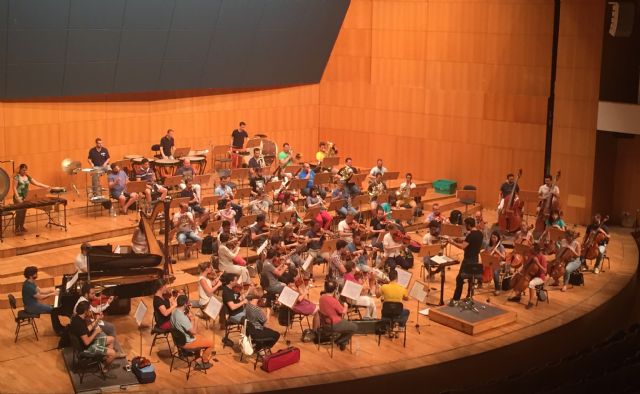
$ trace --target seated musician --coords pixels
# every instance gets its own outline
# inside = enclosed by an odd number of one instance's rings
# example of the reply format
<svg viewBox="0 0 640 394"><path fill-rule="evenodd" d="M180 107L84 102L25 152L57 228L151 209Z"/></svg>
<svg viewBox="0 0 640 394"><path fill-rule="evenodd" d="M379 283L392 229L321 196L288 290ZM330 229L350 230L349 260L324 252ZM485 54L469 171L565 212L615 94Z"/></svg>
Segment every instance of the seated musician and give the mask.
<svg viewBox="0 0 640 394"><path fill-rule="evenodd" d="M185 188L180 192L179 196L185 198L189 198L188 204L190 211L197 215L196 223L198 227L205 228L210 217L210 214L208 208L202 207L200 204L201 201L198 194L196 192L193 183L191 179L185 179Z"/></svg>
<svg viewBox="0 0 640 394"><path fill-rule="evenodd" d="M490 238L491 232L492 232L490 227L484 220L483 216L482 211L476 211L474 214L474 218L476 222L476 228L483 233L483 248L487 245Z"/></svg>
<svg viewBox="0 0 640 394"><path fill-rule="evenodd" d="M371 209L376 210L378 206L378 201L377 203L378 196L385 192L386 192L387 188L386 184L382 179L383 176L381 172L378 172L373 181L369 184L368 188L368 192L371 198Z"/></svg>
<svg viewBox="0 0 640 394"><path fill-rule="evenodd" d="M27 196L30 184L47 189L49 189L49 186L37 181L27 173L29 167L25 164L20 164L18 172L14 176L13 202L16 204L23 203ZM26 215L26 209L17 209L14 221L14 232L16 235L20 235L27 231L24 226Z"/></svg>
<svg viewBox="0 0 640 394"><path fill-rule="evenodd" d="M109 168L110 156L107 148L103 146L102 139L98 137L95 140L95 146L89 150L88 157L88 161L91 167L95 170L92 174L92 189L94 195L101 195L100 175L104 172L107 172Z"/></svg>
<svg viewBox="0 0 640 394"><path fill-rule="evenodd" d="M268 215L270 209L271 203L269 199L267 194L262 191L259 191L253 200L250 201L248 207L251 215Z"/></svg>
<svg viewBox="0 0 640 394"><path fill-rule="evenodd" d="M230 200L226 200L224 207L218 211L217 216L220 220L227 221L229 224L229 229L232 234L237 234L238 230L236 222L236 218L237 212L233 208L233 204Z"/></svg>
<svg viewBox="0 0 640 394"><path fill-rule="evenodd" d="M501 264L503 264L506 257L505 249L503 245L502 245L500 233L498 231L494 231L491 235L489 241L485 247L484 250L489 253L496 257L500 258ZM496 266L492 271L492 276L494 283L494 295L497 296L500 294L501 286L500 274L502 267L500 266Z"/></svg>
<svg viewBox="0 0 640 394"><path fill-rule="evenodd" d="M339 180L336 187L332 193L332 197L333 201L338 200L343 200L344 202L342 207L335 210L340 215L344 217L349 213L354 216L358 214L358 212L350 203L350 196L347 190L345 182Z"/></svg>
<svg viewBox="0 0 640 394"><path fill-rule="evenodd" d="M509 173L505 182L501 185L500 190L499 198L498 213L503 209L505 204L505 200L510 196L515 186L515 195L519 194L519 185L515 184L515 177L513 173Z"/></svg>
<svg viewBox="0 0 640 394"><path fill-rule="evenodd" d="M335 341L341 351L344 351L352 336L357 330L356 324L341 317L347 313L348 307L346 303L340 303L334 295L339 287L336 281L329 280L325 282L324 290L321 294L319 302L319 310L323 318L328 319L323 324L331 324L333 331L340 334Z"/></svg>
<svg viewBox="0 0 640 394"><path fill-rule="evenodd" d="M118 353L117 358L124 357L121 347L117 339L116 327L111 323L107 322L103 320L104 314L103 312L109 307L114 298L113 295L106 300L102 300L101 297L96 296L95 286L89 283L85 283L81 288L81 295L74 306L73 310L77 315L78 313L76 309L79 304L84 301L89 302L89 308L92 313L92 320L99 320L98 324L103 332L108 336L113 337L113 343L115 351Z"/></svg>
<svg viewBox="0 0 640 394"><path fill-rule="evenodd" d="M232 135L231 148L235 150L242 150L244 147L244 141L248 138L248 134L246 130L246 124L244 121L240 121L238 129L232 130Z"/></svg>
<svg viewBox="0 0 640 394"><path fill-rule="evenodd" d="M432 245L441 244L440 235L441 223L437 221L433 221L428 224L428 231L425 235L422 240L422 245ZM432 261L430 256L423 256L423 263L427 270L429 276L433 276L432 266L436 265Z"/></svg>
<svg viewBox="0 0 640 394"><path fill-rule="evenodd" d="M249 159L248 164L248 168L249 168L251 172L255 174L257 169L266 167L266 163L264 162L264 158L262 157L260 148L254 148L253 151L253 156Z"/></svg>
<svg viewBox="0 0 640 394"><path fill-rule="evenodd" d="M540 202L536 210L539 211L541 206L544 202L548 201L551 196L558 200L560 192L558 185L553 185L553 177L550 175L545 175L544 184L539 187L538 194L538 198Z"/></svg>
<svg viewBox="0 0 640 394"><path fill-rule="evenodd" d="M100 320L92 318L92 314L89 303L90 302L84 301L75 306L76 314L71 318L70 329L70 334L75 336L79 339L85 353L92 355L99 355L104 356L104 365L101 366L103 373L107 374L110 366L116 357L116 352L113 347L115 339L111 336L107 336L102 330L99 324ZM116 377L108 375L106 377Z"/></svg>
<svg viewBox="0 0 640 394"><path fill-rule="evenodd" d="M220 234L220 243L218 251L219 263L219 270L226 273L230 273L239 277L242 284L250 284L251 282L250 276L246 266L247 262L239 255L240 247L235 239L231 240L228 234Z"/></svg>
<svg viewBox="0 0 640 394"><path fill-rule="evenodd" d="M336 249L331 255L329 259L329 270L328 277L333 278L341 287L344 283L344 277L343 277L346 272L344 265L344 261L343 256L347 250L346 247L348 242L342 239L341 239L336 242Z"/></svg>
<svg viewBox="0 0 640 394"><path fill-rule="evenodd" d="M144 226L144 222L140 221L138 226L134 230L132 237L131 244L132 251L137 254L149 253L149 246L148 241L146 236L146 232Z"/></svg>
<svg viewBox="0 0 640 394"><path fill-rule="evenodd" d="M186 180L193 180L197 174L196 170L192 167L189 159L184 158L182 162L183 163L181 167L178 167L175 173L176 176L182 176L182 181L178 187L182 190L186 188ZM196 194L197 194L198 200L201 200L201 187L199 184L193 183L193 188Z"/></svg>
<svg viewBox="0 0 640 394"><path fill-rule="evenodd" d="M337 228L340 238L348 243L353 241L353 237L354 231L358 228L358 224L355 220L353 215L350 213L345 216L343 220L338 223L338 228Z"/></svg>
<svg viewBox="0 0 640 394"><path fill-rule="evenodd" d="M264 292L262 288L256 287L249 290L246 296L248 302L245 307L247 321L252 325L253 329L247 328L251 337L255 342L259 342L266 348L271 348L277 343L280 337L280 333L268 327L271 308L266 309L266 314L258 305L258 301L264 297Z"/></svg>
<svg viewBox="0 0 640 394"><path fill-rule="evenodd" d="M368 176L369 182L370 183L374 182L375 181L378 174L383 175L387 170L383 165L383 160L381 159L377 159L376 166L373 167L370 171Z"/></svg>
<svg viewBox="0 0 640 394"><path fill-rule="evenodd" d="M289 267L277 256L277 252L271 247L267 252L267 258L264 263L261 274L267 279L268 286L265 290L274 294L279 294L286 284L279 280L285 273Z"/></svg>
<svg viewBox="0 0 640 394"><path fill-rule="evenodd" d="M268 238L270 233L269 228L266 222L266 215L260 214L256 216L256 222L249 226L250 240L250 244L255 248L259 248Z"/></svg>
<svg viewBox="0 0 640 394"><path fill-rule="evenodd" d="M179 294L176 300L176 307L171 314L171 324L174 330L178 331L184 335L186 342L183 347L188 350L198 350L202 349L202 361L196 364L196 369L202 370L211 368L212 364L208 363L214 350L214 341L197 334L196 328L197 326L194 316L190 312L190 308L188 298L185 294Z"/></svg>
<svg viewBox="0 0 640 394"><path fill-rule="evenodd" d="M86 243L81 244L80 253L76 256L75 261L75 265L77 269L78 272L82 273L86 273L87 271L87 256L89 249L90 251L91 246L90 244L85 242Z"/></svg>
<svg viewBox="0 0 640 394"><path fill-rule="evenodd" d="M300 179L304 179L308 180L306 185L301 191L302 196L309 196L310 192L314 187L315 172L311 167L309 162L303 164L303 169L299 172L298 177Z"/></svg>
<svg viewBox="0 0 640 394"><path fill-rule="evenodd" d="M464 222L467 233L466 238L462 241L454 239L450 241L450 244L464 251L463 261L462 261L458 275L456 277L456 285L453 296L449 303L449 306L456 306L460 300L462 293L465 279L463 273L470 265L479 264L479 254L481 250L483 241L483 233L476 228L475 218L467 217ZM473 284L469 279L469 288L468 295L470 295Z"/></svg>
<svg viewBox="0 0 640 394"><path fill-rule="evenodd" d="M306 316L312 316L312 329L316 330L319 326L319 315L318 317L319 306L309 300L309 291L303 279L298 274L298 270L294 268L291 277L287 281L286 285L299 294L291 310L296 313Z"/></svg>
<svg viewBox="0 0 640 394"><path fill-rule="evenodd" d="M329 258L328 253L321 253L321 249L324 242L325 236L325 231L317 221L312 224L311 228L307 231L306 235L307 243L308 251L307 249L308 254L314 258L314 264L323 262ZM313 283L313 275L311 275L310 278ZM312 270L311 266L308 270Z"/></svg>
<svg viewBox="0 0 640 394"><path fill-rule="evenodd" d="M410 197L411 190L416 188L416 184L412 180L412 174L408 172L405 176L405 182L402 182L396 194L398 198L396 202L396 207L416 208L417 204L416 199Z"/></svg>
<svg viewBox="0 0 640 394"><path fill-rule="evenodd" d="M382 239L385 261L385 266L389 267L389 269L394 270L397 265L404 266L404 259L401 252L405 249L405 245L403 243L396 240L398 232L400 231L395 224L389 223L386 227L386 233Z"/></svg>
<svg viewBox="0 0 640 394"><path fill-rule="evenodd" d="M260 166L254 169L254 174L250 177L249 181L249 185L251 188L251 195L255 197L261 192L266 193L265 188L267 182L267 178L263 174L263 170ZM269 200L270 204L272 202Z"/></svg>
<svg viewBox="0 0 640 394"><path fill-rule="evenodd" d="M174 156L175 147L174 136L173 138L174 130L172 129L168 129L165 135L161 138L160 143L160 148L161 146L160 152L163 159L174 159L173 154Z"/></svg>
<svg viewBox="0 0 640 394"><path fill-rule="evenodd" d="M396 269L391 269L388 274L389 282L377 288L377 296L383 298L383 304L386 302L399 302L401 303L408 300L408 293L407 289L397 283L398 275ZM400 326L405 326L410 314L410 310L403 309L399 319Z"/></svg>
<svg viewBox="0 0 640 394"><path fill-rule="evenodd" d="M290 146L286 141L283 145L283 149L279 152L277 157L278 161L278 167L280 174L280 179L284 174L281 172L288 166L294 164L294 159L293 152ZM291 174L287 174L286 176L291 179L292 175Z"/></svg>
<svg viewBox="0 0 640 394"><path fill-rule="evenodd" d="M214 274L214 270L212 264L208 261L198 264L198 270L200 274L198 280L198 293L199 297L197 303L192 302L192 305L199 308L204 308L207 306L214 294L222 285L219 278L211 279Z"/></svg>
<svg viewBox="0 0 640 394"><path fill-rule="evenodd" d="M557 228L561 230L565 230L566 229L566 225L559 211L554 209L551 212L548 219L547 219L545 223L546 227L553 227Z"/></svg>
<svg viewBox="0 0 640 394"><path fill-rule="evenodd" d="M157 290L153 298L153 307L154 311L155 327L164 330L169 330L172 328L170 320L172 312L177 308L176 299L168 287L167 283L160 278L157 282Z"/></svg>
<svg viewBox="0 0 640 394"><path fill-rule="evenodd" d="M176 236L180 248L184 249L188 256L191 249L198 250L201 248L202 240L196 233L196 223L194 219L193 213L188 210L188 203L180 203L180 211L175 213L173 219L173 224L177 231ZM194 243L188 249L186 246L186 240L190 240Z"/></svg>
<svg viewBox="0 0 640 394"><path fill-rule="evenodd" d="M110 192L110 196L119 202L121 213L126 214L129 207L139 199L138 194L134 192L130 193L126 192L126 185L128 182L128 178L125 172L114 162L111 166L112 171L108 176L108 181Z"/></svg>
<svg viewBox="0 0 640 394"><path fill-rule="evenodd" d="M374 288L376 283L375 278L371 277L373 280L369 280L369 288L363 287L362 292L357 300L353 301L357 306L361 306L367 308L362 319L372 319L376 318L376 306L375 301L372 297L368 295L369 291ZM365 282L364 278L369 276L362 273L364 272L359 270L356 277L356 263L352 260L346 262L344 266L346 271L343 277L345 281L350 281L364 286Z"/></svg>
<svg viewBox="0 0 640 394"><path fill-rule="evenodd" d="M580 257L581 253L581 246L577 239L579 234L571 230L565 230L565 238L560 243L560 248L556 255L556 260L562 256L563 260L567 261L563 278L563 286L560 290L564 292L567 291L567 287L571 274L579 269L581 265L581 261ZM566 251L562 250L566 248ZM556 285L555 283L551 285Z"/></svg>
<svg viewBox="0 0 640 394"><path fill-rule="evenodd" d="M227 207L227 203L231 204L230 206L235 213L235 220L239 221L243 214L241 206L232 202L234 198L234 194L233 190L229 184L229 176L224 176L220 178L220 184L216 187L214 191L214 195L219 196L220 200L218 201L218 205L219 209Z"/></svg>
<svg viewBox="0 0 640 394"><path fill-rule="evenodd" d="M600 271L600 266L602 262L604 256L606 252L606 248L610 239L609 230L608 226L602 222L602 216L598 213L594 215L593 222L587 227L584 238L583 245L587 240L592 232L597 232L603 235L602 239L597 246L598 252L594 266L593 271L594 274L598 274ZM583 256L582 259L582 264L584 265L586 260Z"/></svg>
<svg viewBox="0 0 640 394"><path fill-rule="evenodd" d="M150 202L158 199L163 200L167 197L167 189L156 182L155 174L150 167L148 158L143 158L141 166L137 168L135 176L136 176L136 180L146 182L147 184L145 191L146 199Z"/></svg>
<svg viewBox="0 0 640 394"><path fill-rule="evenodd" d="M441 213L439 203L438 204L437 202L432 204L432 212L428 215L427 220L428 223L432 223L430 222L435 221L442 223L448 223L448 219L444 216Z"/></svg>
<svg viewBox="0 0 640 394"><path fill-rule="evenodd" d="M360 272L367 273L371 270L367 263L367 259L366 255L365 246L362 241L363 235L357 232L353 234L353 238L352 242L348 243L346 248L352 255L354 260L355 268Z"/></svg>
<svg viewBox="0 0 640 394"><path fill-rule="evenodd" d="M56 289L52 287L50 288L41 288L37 286L36 282L38 274L38 268L34 266L27 266L24 270L24 277L26 278L22 286L22 298L25 311L30 314L50 314L52 327L57 335L61 335L63 332L63 328L60 322L58 314L58 310L49 305L41 303L41 301L56 294Z"/></svg>
<svg viewBox="0 0 640 394"><path fill-rule="evenodd" d="M240 323L242 319L246 315L245 306L249 301L234 288L239 285L237 275L230 273L225 273L221 276L222 290L222 294L223 304L226 308L228 312L228 321L236 323Z"/></svg>
<svg viewBox="0 0 640 394"><path fill-rule="evenodd" d="M315 222L319 223L322 228L328 229L333 218L326 209L326 205L322 197L319 196L316 187L310 189L309 193L306 198L306 202L305 203L307 210L315 208L321 208L317 215L313 218Z"/></svg>
<svg viewBox="0 0 640 394"><path fill-rule="evenodd" d="M284 196L283 196L281 208L282 212L294 212L296 216L297 214L298 216L297 207L297 206L294 200L296 198L290 193L284 193Z"/></svg>
<svg viewBox="0 0 640 394"><path fill-rule="evenodd" d="M527 264L528 261L538 265L538 270L535 277L530 280L528 285L529 291L529 298L525 309L530 309L534 306L533 302L533 298L536 286L544 285L547 269L547 261L545 257L541 252L540 244L536 243L525 255L525 262L523 269ZM521 294L516 294L515 289L512 296L506 299L511 302L520 302L521 298Z"/></svg>
<svg viewBox="0 0 640 394"><path fill-rule="evenodd" d="M359 172L352 164L352 158L348 157L345 160L345 166L338 170L338 174L340 181L344 181L345 192L346 190L347 195L355 196L361 193L360 187L351 181L353 174L357 174Z"/></svg>

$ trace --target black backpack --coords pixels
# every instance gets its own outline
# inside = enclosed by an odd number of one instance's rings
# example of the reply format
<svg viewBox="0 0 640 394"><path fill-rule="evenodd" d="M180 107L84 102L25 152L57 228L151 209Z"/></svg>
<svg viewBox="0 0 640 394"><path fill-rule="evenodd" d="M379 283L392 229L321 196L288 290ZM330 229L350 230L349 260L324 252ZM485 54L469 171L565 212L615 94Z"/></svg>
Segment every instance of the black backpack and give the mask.
<svg viewBox="0 0 640 394"><path fill-rule="evenodd" d="M208 235L203 239L202 243L202 247L201 252L203 254L209 255L213 253L214 238L210 235Z"/></svg>
<svg viewBox="0 0 640 394"><path fill-rule="evenodd" d="M286 327L290 326L290 322L291 310L287 307L283 307L278 310L278 322L281 326Z"/></svg>

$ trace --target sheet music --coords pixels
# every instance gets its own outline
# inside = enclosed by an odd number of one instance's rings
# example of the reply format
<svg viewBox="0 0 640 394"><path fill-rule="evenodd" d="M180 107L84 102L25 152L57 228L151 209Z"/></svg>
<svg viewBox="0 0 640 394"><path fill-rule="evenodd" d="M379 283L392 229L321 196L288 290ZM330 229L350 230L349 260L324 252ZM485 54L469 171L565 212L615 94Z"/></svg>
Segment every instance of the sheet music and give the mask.
<svg viewBox="0 0 640 394"><path fill-rule="evenodd" d="M421 310L420 309L419 314L426 316L430 316L429 315L430 308L426 308Z"/></svg>
<svg viewBox="0 0 640 394"><path fill-rule="evenodd" d="M77 281L79 276L79 271L77 271L73 277L68 281L66 285L66 289L67 291L70 290Z"/></svg>
<svg viewBox="0 0 640 394"><path fill-rule="evenodd" d="M117 245L114 250L115 255L116 254L120 254L120 247L121 246Z"/></svg>
<svg viewBox="0 0 640 394"><path fill-rule="evenodd" d="M144 302L140 301L134 315L134 318L139 327L140 325L141 327L144 317L148 310L148 308Z"/></svg>
<svg viewBox="0 0 640 394"><path fill-rule="evenodd" d="M421 282L415 281L409 293L409 296L413 298L422 303L426 302L427 293L425 290L425 286Z"/></svg>
<svg viewBox="0 0 640 394"><path fill-rule="evenodd" d="M408 288L412 275L413 274L405 270L398 268L396 268L396 269L398 276L397 283L403 287Z"/></svg>
<svg viewBox="0 0 640 394"><path fill-rule="evenodd" d="M54 308L58 308L59 306L59 296L57 293L54 300Z"/></svg>
<svg viewBox="0 0 640 394"><path fill-rule="evenodd" d="M362 285L352 281L346 280L342 290L341 295L352 300L356 301L359 297L361 294L363 286Z"/></svg>
<svg viewBox="0 0 640 394"><path fill-rule="evenodd" d="M265 248L267 247L269 240L265 240L260 246L257 250L256 252L258 256L261 255Z"/></svg>
<svg viewBox="0 0 640 394"><path fill-rule="evenodd" d="M313 256L309 255L308 256L305 260L302 266L302 269L305 271L307 271L314 258Z"/></svg>
<svg viewBox="0 0 640 394"><path fill-rule="evenodd" d="M439 256L432 256L430 260L437 264L442 264L447 263L453 261L453 259L452 259L447 256L443 256L437 255Z"/></svg>
<svg viewBox="0 0 640 394"><path fill-rule="evenodd" d="M222 303L216 298L211 296L210 300L205 309L204 312L208 315L213 319L217 318L220 312L222 307Z"/></svg>
<svg viewBox="0 0 640 394"><path fill-rule="evenodd" d="M299 296L299 293L287 286L285 286L282 291L278 299L279 302L284 305L290 308L292 308L296 301Z"/></svg>

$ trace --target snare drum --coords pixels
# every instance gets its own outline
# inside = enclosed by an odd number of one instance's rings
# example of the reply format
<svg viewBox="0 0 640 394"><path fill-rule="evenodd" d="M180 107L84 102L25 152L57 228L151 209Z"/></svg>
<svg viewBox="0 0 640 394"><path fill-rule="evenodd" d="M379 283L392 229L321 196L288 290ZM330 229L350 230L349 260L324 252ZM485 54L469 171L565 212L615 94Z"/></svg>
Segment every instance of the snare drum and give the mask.
<svg viewBox="0 0 640 394"><path fill-rule="evenodd" d="M190 160L191 165L196 173L197 175L201 175L204 173L206 166L206 157L198 156L190 156L182 158Z"/></svg>
<svg viewBox="0 0 640 394"><path fill-rule="evenodd" d="M156 179L160 180L160 179L164 180L167 177L175 175L176 170L180 164L180 160L172 159L156 159L154 162L154 171L156 175Z"/></svg>

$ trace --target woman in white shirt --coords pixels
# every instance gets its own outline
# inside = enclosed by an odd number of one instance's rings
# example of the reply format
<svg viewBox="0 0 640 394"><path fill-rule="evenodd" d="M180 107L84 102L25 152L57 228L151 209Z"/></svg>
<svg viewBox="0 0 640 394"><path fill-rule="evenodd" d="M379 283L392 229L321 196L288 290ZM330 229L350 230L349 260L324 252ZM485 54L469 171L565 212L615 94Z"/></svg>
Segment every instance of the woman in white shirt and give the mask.
<svg viewBox="0 0 640 394"><path fill-rule="evenodd" d="M246 267L244 266L234 264L234 260L238 255L241 248L237 245L233 250L229 249L229 235L225 233L220 235L220 244L218 252L219 262L219 269L226 273L231 273L239 276L240 280L243 284L251 284L249 273Z"/></svg>
<svg viewBox="0 0 640 394"><path fill-rule="evenodd" d="M216 278L215 281L212 281L209 276L213 272L213 268L210 262L207 261L199 264L199 269L200 275L198 279L198 292L199 298L197 307L203 308L209 303L211 298L214 294L221 286L220 280Z"/></svg>

